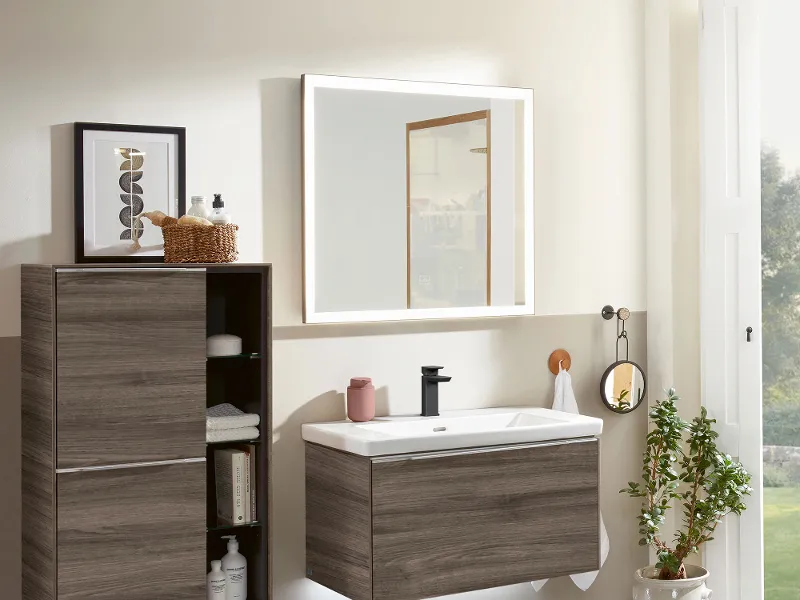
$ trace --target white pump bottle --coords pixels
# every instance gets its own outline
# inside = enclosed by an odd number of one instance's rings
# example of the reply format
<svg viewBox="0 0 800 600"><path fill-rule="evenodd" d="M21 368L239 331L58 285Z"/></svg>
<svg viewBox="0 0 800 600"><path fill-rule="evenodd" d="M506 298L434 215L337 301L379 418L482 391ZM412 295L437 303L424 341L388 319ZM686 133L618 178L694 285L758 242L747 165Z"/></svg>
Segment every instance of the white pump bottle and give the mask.
<svg viewBox="0 0 800 600"><path fill-rule="evenodd" d="M226 600L226 576L221 570L221 561L211 561L211 572L209 572L207 579L208 600Z"/></svg>
<svg viewBox="0 0 800 600"><path fill-rule="evenodd" d="M228 552L222 559L222 570L226 577L226 600L247 600L247 561L239 552L239 544L235 536L225 536L228 540L227 548Z"/></svg>

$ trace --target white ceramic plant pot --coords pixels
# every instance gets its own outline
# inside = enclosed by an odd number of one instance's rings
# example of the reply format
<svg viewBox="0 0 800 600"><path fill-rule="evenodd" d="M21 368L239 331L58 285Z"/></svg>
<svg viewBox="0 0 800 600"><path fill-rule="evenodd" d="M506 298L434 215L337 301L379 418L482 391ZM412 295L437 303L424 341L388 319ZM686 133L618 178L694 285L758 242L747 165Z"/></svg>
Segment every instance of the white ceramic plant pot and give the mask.
<svg viewBox="0 0 800 600"><path fill-rule="evenodd" d="M705 583L709 576L708 571L702 567L691 565L686 565L687 579L670 581L656 579L658 572L656 568L651 566L637 570L634 575L633 600L709 600L712 596L712 591L706 587Z"/></svg>

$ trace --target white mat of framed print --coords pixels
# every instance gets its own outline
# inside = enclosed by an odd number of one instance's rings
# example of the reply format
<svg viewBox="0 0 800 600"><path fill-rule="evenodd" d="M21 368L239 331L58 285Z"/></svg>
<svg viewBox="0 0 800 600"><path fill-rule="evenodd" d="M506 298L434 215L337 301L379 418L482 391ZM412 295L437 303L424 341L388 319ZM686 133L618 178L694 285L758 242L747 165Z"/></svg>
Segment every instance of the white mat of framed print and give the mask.
<svg viewBox="0 0 800 600"><path fill-rule="evenodd" d="M160 211L170 216L179 217L185 213L185 128L88 123L75 123L75 259L76 263L97 262L163 262L163 240L161 229L142 216L145 212Z"/></svg>

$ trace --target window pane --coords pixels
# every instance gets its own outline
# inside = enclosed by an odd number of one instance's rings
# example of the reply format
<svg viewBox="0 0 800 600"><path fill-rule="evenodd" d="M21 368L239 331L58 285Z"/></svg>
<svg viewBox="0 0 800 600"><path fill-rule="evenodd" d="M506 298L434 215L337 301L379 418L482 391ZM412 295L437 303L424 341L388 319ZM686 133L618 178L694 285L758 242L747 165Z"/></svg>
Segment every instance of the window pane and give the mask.
<svg viewBox="0 0 800 600"><path fill-rule="evenodd" d="M800 596L797 561L800 554L800 85L795 74L796 56L800 55L800 37L796 32L800 17L800 3L795 0L764 0L761 5L762 143L761 157L762 199L763 355L764 474L765 600L799 600Z"/></svg>

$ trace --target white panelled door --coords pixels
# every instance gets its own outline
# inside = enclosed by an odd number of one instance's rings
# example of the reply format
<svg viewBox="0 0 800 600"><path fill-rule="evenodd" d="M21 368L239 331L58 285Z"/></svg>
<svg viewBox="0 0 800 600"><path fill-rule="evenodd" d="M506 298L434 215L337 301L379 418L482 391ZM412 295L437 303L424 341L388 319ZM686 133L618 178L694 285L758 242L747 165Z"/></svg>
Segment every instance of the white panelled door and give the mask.
<svg viewBox="0 0 800 600"><path fill-rule="evenodd" d="M704 558L715 596L726 600L762 600L764 596L762 514L761 319L761 230L760 152L757 0L700 0L700 87L702 140L701 251L701 370L703 403L718 422L720 449L738 458L752 475L754 492L742 517L729 516L718 528L714 540L707 545Z"/></svg>

